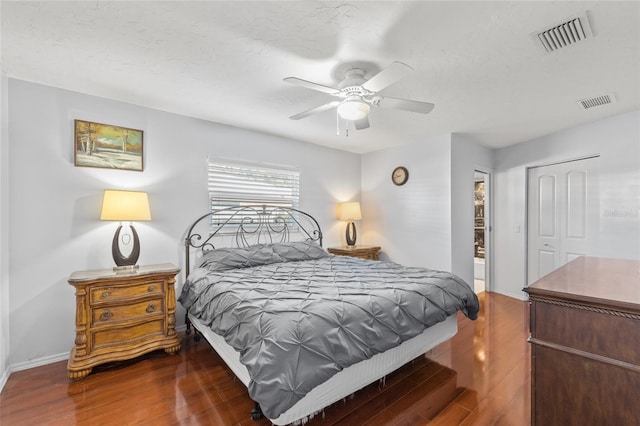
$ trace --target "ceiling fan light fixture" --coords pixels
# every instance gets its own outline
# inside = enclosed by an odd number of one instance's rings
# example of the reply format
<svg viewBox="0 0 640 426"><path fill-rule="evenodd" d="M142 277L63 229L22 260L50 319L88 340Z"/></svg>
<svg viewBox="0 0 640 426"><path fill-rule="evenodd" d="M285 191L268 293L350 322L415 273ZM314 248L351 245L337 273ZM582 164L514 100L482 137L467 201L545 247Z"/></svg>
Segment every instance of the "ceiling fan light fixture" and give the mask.
<svg viewBox="0 0 640 426"><path fill-rule="evenodd" d="M370 110L370 106L366 103L360 100L346 100L337 106L337 111L341 118L347 120L356 121L365 118L368 114Z"/></svg>
<svg viewBox="0 0 640 426"><path fill-rule="evenodd" d="M347 131L351 124L357 130L363 130L370 127L368 115L372 106L413 112L427 115L435 106L431 103L399 98L383 97L378 95L379 92L407 75L413 70L410 66L396 61L365 81L365 70L360 68L350 68L345 73L345 78L339 83L338 88L334 88L294 77L287 77L283 81L331 95L340 99L329 102L294 115L289 119L296 120L331 109L336 108L336 117L337 127L340 128L340 120L350 121L346 127Z"/></svg>

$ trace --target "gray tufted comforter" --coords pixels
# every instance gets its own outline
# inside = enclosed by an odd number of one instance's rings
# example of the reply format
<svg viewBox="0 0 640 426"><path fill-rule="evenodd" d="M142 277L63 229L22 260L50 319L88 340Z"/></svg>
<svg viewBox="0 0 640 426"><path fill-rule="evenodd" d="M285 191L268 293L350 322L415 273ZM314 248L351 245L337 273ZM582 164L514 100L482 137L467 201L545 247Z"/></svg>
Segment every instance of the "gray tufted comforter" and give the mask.
<svg viewBox="0 0 640 426"><path fill-rule="evenodd" d="M240 360L246 367L251 378L248 388L250 396L259 404L267 417L274 419L291 407L312 389L346 367L391 348L415 336L459 310L473 320L477 317L479 307L477 297L465 282L449 273L414 267L406 267L390 262L381 262L329 255L319 247L310 243L256 246L244 249L213 250L201 266L192 272L185 283L179 300L191 314L197 317L240 353Z"/></svg>

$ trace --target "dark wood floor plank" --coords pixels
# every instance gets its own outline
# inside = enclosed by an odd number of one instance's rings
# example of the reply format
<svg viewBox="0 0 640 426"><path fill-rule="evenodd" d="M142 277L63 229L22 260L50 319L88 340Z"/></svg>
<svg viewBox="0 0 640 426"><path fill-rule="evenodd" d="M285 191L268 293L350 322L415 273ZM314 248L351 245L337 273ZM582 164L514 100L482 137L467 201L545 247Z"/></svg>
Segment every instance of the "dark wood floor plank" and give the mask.
<svg viewBox="0 0 640 426"><path fill-rule="evenodd" d="M457 404L451 404L442 411L438 417L429 423L429 426L441 426L458 425L462 423L469 415L470 411L461 406Z"/></svg>
<svg viewBox="0 0 640 426"><path fill-rule="evenodd" d="M410 390L400 398L394 400L390 399L388 405L377 413L373 412L369 421L365 422L352 422L358 424L365 424L369 426L377 426L391 424L412 424L406 423L406 419L411 418L419 419L424 421L432 418L452 401L457 394L456 389L456 376L454 371L442 367L437 373Z"/></svg>
<svg viewBox="0 0 640 426"><path fill-rule="evenodd" d="M528 311L524 302L493 293L481 293L481 317L476 321L471 321L459 314L457 335L386 377L383 384L376 382L325 409L309 422L307 426L352 425L401 425L406 426L431 425L527 425L530 417L530 349L526 341L528 334ZM45 424L50 425L197 425L264 426L271 424L266 419L255 421L249 417L253 405L244 386L205 341L194 342L191 336L183 336L183 348L174 357L158 351L133 360L96 367L85 379L73 383L66 378L66 362L60 362L11 374L0 397L0 424L15 425ZM445 408L434 414L433 403L442 404ZM440 401L446 393L450 401Z"/></svg>

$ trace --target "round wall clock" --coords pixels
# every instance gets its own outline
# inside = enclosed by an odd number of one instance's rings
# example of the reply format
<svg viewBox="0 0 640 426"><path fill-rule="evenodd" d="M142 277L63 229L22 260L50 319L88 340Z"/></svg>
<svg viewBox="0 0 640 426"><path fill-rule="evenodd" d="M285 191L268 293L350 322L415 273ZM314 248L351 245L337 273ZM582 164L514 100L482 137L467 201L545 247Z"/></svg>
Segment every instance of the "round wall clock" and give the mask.
<svg viewBox="0 0 640 426"><path fill-rule="evenodd" d="M407 168L402 166L399 166L394 169L391 176L393 184L400 186L400 185L404 185L407 181L409 177L409 173Z"/></svg>

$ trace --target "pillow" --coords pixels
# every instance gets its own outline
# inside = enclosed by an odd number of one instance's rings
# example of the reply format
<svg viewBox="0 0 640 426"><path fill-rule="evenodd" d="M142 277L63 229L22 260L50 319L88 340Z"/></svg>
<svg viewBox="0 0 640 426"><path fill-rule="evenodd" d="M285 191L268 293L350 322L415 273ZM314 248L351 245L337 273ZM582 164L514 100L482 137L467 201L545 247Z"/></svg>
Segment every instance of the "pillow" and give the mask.
<svg viewBox="0 0 640 426"><path fill-rule="evenodd" d="M209 251L204 254L200 266L201 268L205 268L211 271L223 271L238 268L244 268L280 262L281 258L266 245L256 245L243 248L222 248Z"/></svg>
<svg viewBox="0 0 640 426"><path fill-rule="evenodd" d="M328 252L326 251L315 242L307 241L302 241L298 242L278 243L271 244L272 250L281 257L283 262L291 261L312 260L323 258L329 256Z"/></svg>
<svg viewBox="0 0 640 426"><path fill-rule="evenodd" d="M260 244L242 248L223 248L211 250L204 254L199 267L207 269L211 271L223 271L238 268L244 268L264 265L281 262L308 260L318 259L329 256L327 252L317 244L309 241L303 241L299 242L294 242L267 244Z"/></svg>

